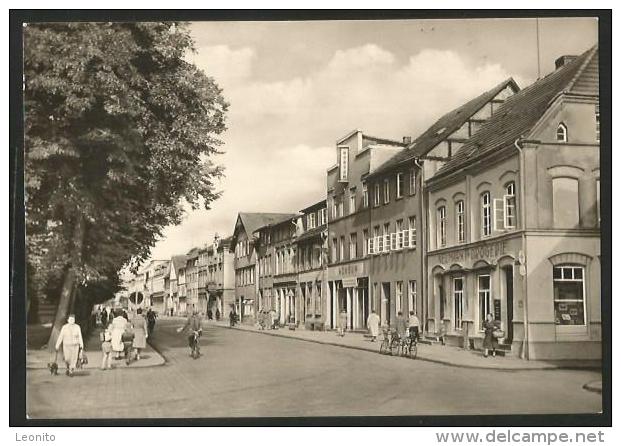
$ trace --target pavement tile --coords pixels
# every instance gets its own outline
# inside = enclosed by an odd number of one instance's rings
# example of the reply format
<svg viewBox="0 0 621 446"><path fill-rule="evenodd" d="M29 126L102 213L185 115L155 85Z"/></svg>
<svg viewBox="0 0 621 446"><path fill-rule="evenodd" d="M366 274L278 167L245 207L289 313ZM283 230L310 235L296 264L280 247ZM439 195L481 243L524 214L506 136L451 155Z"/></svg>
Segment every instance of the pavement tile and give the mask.
<svg viewBox="0 0 621 446"><path fill-rule="evenodd" d="M416 359L464 368L510 370L536 370L559 369L601 369L601 361L561 361L523 360L517 357L500 357L502 356L484 358L480 351L468 350L452 346L444 346L437 344L420 344L418 350L418 354ZM363 334L354 332L346 333L344 337L338 337L334 331L291 330L285 327L277 330L262 330L255 326L242 324L231 328L227 322L208 321L212 324L233 329L254 332L267 335L284 337L297 339L305 341L374 352L379 352L380 340L373 342Z"/></svg>

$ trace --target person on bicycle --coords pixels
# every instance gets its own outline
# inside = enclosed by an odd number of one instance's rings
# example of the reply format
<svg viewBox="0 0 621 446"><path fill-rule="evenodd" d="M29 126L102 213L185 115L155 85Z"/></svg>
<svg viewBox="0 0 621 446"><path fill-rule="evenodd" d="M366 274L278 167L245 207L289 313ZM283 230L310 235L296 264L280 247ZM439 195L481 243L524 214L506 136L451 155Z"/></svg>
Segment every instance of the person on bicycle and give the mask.
<svg viewBox="0 0 621 446"><path fill-rule="evenodd" d="M420 332L420 322L414 311L410 311L410 314L408 322L410 336L413 336L416 341L418 341Z"/></svg>
<svg viewBox="0 0 621 446"><path fill-rule="evenodd" d="M184 326L180 328L176 331L181 332L189 328L192 331L188 337L188 342L192 353L194 346L194 335L196 332L196 348L198 352L198 341L202 334L202 319L197 309L194 309L192 314L187 320Z"/></svg>
<svg viewBox="0 0 621 446"><path fill-rule="evenodd" d="M400 339L404 339L406 337L407 333L407 322L401 311L400 310L397 314L396 322L395 327L397 334Z"/></svg>

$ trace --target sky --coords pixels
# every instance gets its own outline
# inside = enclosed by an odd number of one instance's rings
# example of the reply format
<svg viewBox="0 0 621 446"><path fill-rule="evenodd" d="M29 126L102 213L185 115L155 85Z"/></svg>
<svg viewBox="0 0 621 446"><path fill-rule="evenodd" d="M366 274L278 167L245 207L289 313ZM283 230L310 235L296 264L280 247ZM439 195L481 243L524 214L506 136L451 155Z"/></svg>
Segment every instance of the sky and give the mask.
<svg viewBox="0 0 621 446"><path fill-rule="evenodd" d="M152 250L152 259L166 259L212 241L215 232L224 237L232 234L238 212L295 212L326 197L326 169L336 163L335 141L356 128L371 135L401 140L403 136L415 137L445 113L510 77L522 88L538 79L536 19L478 19L469 20L314 21L310 22L193 22L190 26L197 51L187 57L223 88L223 95L230 104L226 131L221 137L225 153L213 159L225 167L225 176L217 186L224 194L206 210L188 211L181 225L164 229L164 236ZM582 53L597 43L597 22L593 19L539 19L540 72L542 76L554 70L554 60L561 55Z"/></svg>

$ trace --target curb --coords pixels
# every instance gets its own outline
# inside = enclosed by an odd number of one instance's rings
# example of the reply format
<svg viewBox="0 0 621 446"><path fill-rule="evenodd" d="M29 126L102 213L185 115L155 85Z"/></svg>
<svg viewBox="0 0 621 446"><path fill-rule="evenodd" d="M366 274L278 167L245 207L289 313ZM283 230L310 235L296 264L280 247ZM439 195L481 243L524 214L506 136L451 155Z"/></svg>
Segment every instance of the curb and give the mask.
<svg viewBox="0 0 621 446"><path fill-rule="evenodd" d="M602 394L602 381L593 381L588 383L584 384L582 388L587 391L599 394Z"/></svg>
<svg viewBox="0 0 621 446"><path fill-rule="evenodd" d="M585 367L575 366L565 366L553 364L544 366L530 367L526 368L512 367L478 366L466 364L461 364L453 362L417 356L416 360L424 361L454 367L481 370L493 370L513 372L516 371L530 371L553 370L569 370L573 369L582 370L601 370L601 367L583 366ZM217 327L277 337L332 346L380 354L378 351L364 347L342 344L334 342L311 339L307 339L275 333L262 332L254 330L238 327L233 327L226 325L215 325Z"/></svg>

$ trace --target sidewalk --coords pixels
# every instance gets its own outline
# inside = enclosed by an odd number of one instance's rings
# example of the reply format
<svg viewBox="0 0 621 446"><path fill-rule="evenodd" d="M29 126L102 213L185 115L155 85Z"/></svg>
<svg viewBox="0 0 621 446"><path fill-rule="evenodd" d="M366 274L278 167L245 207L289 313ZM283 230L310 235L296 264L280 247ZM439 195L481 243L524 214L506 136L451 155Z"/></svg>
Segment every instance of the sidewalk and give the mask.
<svg viewBox="0 0 621 446"><path fill-rule="evenodd" d="M479 351L469 351L456 347L450 346L419 344L418 353L416 360L420 360L458 367L479 369L516 370L576 369L601 369L601 361L578 361L568 360L546 361L529 361L510 356L506 357L492 357L484 358ZM209 321L209 323L216 326L274 336L295 339L310 342L378 353L381 341L374 342L360 333L346 333L344 337L338 337L334 331L289 330L288 328L281 328L277 330L261 330L254 326L244 325L229 326L228 322L220 321Z"/></svg>
<svg viewBox="0 0 621 446"><path fill-rule="evenodd" d="M138 368L158 366L165 364L165 359L147 343L147 348L141 352L141 359L138 361L132 361L129 366L126 366L124 361L112 359L111 363L113 368ZM87 341L85 339L85 350L89 363L84 367L87 369L100 369L102 357L101 346L99 339L99 329L95 329ZM33 345L28 347L26 357L26 369L47 369L47 365L52 358L49 351L46 346L37 348ZM64 374L64 365L62 362L62 351L58 355L59 372ZM37 330L42 330L38 326Z"/></svg>

